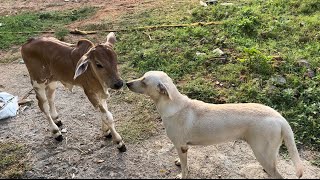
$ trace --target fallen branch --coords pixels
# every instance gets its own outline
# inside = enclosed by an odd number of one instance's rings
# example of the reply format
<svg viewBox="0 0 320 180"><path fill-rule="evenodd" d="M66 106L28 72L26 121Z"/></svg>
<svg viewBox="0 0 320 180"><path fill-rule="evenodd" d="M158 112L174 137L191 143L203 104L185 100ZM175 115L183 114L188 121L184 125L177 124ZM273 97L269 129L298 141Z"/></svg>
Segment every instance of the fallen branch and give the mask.
<svg viewBox="0 0 320 180"><path fill-rule="evenodd" d="M28 90L25 94L18 102L18 104L19 106L25 104L32 102L33 102L33 100L27 99L26 99L34 89L33 88L29 90Z"/></svg>
<svg viewBox="0 0 320 180"><path fill-rule="evenodd" d="M85 35L90 34L95 34L98 32L96 31L83 31L76 29L75 30L71 30L70 33L73 34Z"/></svg>
<svg viewBox="0 0 320 180"><path fill-rule="evenodd" d="M19 100L23 100L27 98L31 93L34 89L33 88L29 90L25 93L25 95Z"/></svg>
<svg viewBox="0 0 320 180"><path fill-rule="evenodd" d="M199 26L217 25L222 24L222 22L218 22L214 21L216 22L199 22L187 24L181 24L163 25L145 26L140 27L136 27L125 29L112 29L106 30L88 31L84 31L76 29L74 30L70 30L69 33L73 34L86 35L91 34L95 34L99 32L115 32L126 31L145 30L150 30L164 28L184 27ZM55 33L55 31L31 31L27 32L0 32L0 34L10 34L8 33L15 34L22 34L41 33Z"/></svg>
<svg viewBox="0 0 320 180"><path fill-rule="evenodd" d="M34 101L30 99L22 99L18 101L18 105L21 105L26 104Z"/></svg>

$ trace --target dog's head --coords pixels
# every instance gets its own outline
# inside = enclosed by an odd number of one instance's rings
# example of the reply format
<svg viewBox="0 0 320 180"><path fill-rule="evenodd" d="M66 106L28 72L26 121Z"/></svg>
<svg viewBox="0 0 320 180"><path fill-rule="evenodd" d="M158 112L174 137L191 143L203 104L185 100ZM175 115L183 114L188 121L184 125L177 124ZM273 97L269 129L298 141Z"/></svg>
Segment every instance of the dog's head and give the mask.
<svg viewBox="0 0 320 180"><path fill-rule="evenodd" d="M134 92L149 95L153 100L157 100L162 97L172 99L169 87L173 86L173 83L170 77L165 73L161 71L148 71L141 77L137 79L130 81L126 83L129 89Z"/></svg>

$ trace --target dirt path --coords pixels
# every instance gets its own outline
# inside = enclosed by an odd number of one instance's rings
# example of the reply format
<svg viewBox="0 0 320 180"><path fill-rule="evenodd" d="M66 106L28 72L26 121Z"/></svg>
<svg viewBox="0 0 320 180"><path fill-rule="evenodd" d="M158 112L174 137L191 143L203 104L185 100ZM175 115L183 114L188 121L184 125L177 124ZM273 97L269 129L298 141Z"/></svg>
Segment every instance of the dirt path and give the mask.
<svg viewBox="0 0 320 180"><path fill-rule="evenodd" d="M38 108L34 93L28 97L34 102L16 117L11 119L0 121L0 140L5 142L16 141L25 144L28 149L28 163L29 169L23 178L174 178L181 170L173 164L177 155L171 143L165 134L163 127L159 122L157 126L157 135L137 143L127 143L127 152L120 154L112 142L101 137L100 130L100 114L94 110L80 88L75 88L73 92L66 91L63 86L59 83L56 100L57 108L67 133L64 133L65 140L60 143L55 142L51 137L45 117ZM243 142L221 144L204 147L191 147L188 158L190 178L268 178L267 174L263 172L262 168L255 159L250 148ZM80 25L102 21L106 16L113 17L121 16L121 12L129 12L138 7L146 7L158 2L153 0L148 1L138 0L112 0L108 1L102 0L72 0L68 1L60 0L37 0L31 1L19 0L15 1L3 0L0 7L0 15L7 15L29 10L39 11L78 8L88 3L93 6L100 7L98 13L90 20L82 21ZM17 46L13 51L3 52L4 56L11 56L17 60L10 64L0 64L0 91L5 91L21 97L30 90L31 86L28 73L24 64L18 64L20 56ZM130 121L137 104L126 101L122 98L131 94L127 89L120 93L111 91L111 97L108 101L109 108L115 118L117 127ZM294 168L291 160L280 157L278 167L281 174L286 178L296 178ZM300 151L306 169L304 178L320 178L320 169L307 162L309 151ZM80 22L76 22L69 27L77 27Z"/></svg>

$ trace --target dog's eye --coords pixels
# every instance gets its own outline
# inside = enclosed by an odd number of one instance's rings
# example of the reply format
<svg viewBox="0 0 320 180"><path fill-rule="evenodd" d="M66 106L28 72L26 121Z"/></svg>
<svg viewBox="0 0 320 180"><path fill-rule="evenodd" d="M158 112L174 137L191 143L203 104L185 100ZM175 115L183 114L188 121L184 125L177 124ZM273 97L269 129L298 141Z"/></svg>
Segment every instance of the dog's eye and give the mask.
<svg viewBox="0 0 320 180"><path fill-rule="evenodd" d="M96 66L99 68L103 68L103 66L101 64L97 63L96 62Z"/></svg>

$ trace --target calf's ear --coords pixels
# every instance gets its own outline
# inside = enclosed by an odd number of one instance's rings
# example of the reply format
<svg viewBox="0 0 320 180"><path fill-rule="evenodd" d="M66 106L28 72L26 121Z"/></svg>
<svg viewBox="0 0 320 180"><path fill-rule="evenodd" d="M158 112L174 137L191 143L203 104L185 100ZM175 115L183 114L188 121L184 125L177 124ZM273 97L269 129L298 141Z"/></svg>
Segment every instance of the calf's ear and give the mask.
<svg viewBox="0 0 320 180"><path fill-rule="evenodd" d="M116 41L116 37L114 32L110 32L107 36L107 40L105 44L108 44L112 46L113 47Z"/></svg>
<svg viewBox="0 0 320 180"><path fill-rule="evenodd" d="M90 61L89 57L90 53L95 49L93 48L90 49L90 50L81 57L76 66L75 71L74 78L72 79L75 79L82 74L87 70L89 63L89 59Z"/></svg>

